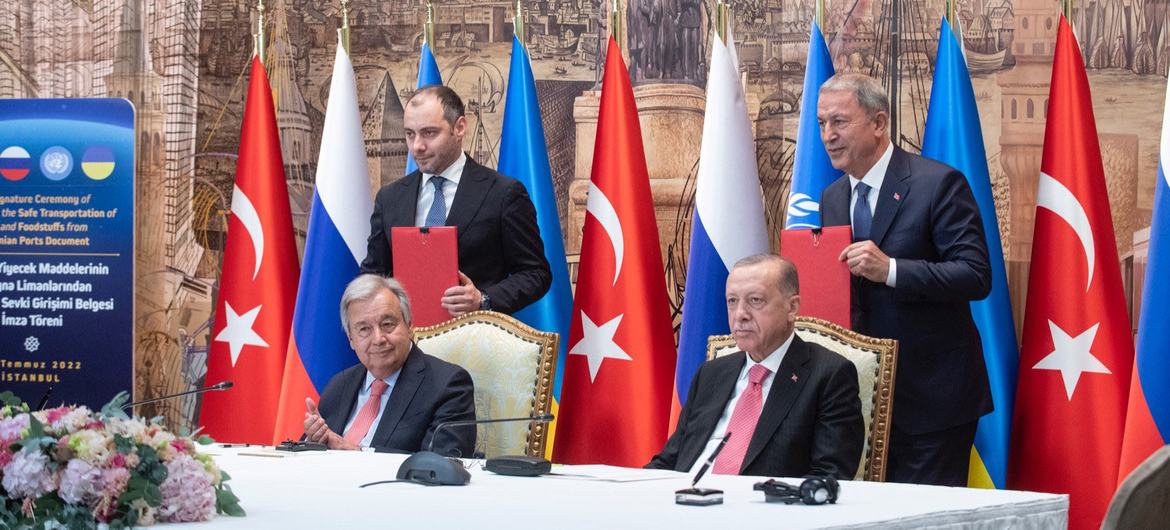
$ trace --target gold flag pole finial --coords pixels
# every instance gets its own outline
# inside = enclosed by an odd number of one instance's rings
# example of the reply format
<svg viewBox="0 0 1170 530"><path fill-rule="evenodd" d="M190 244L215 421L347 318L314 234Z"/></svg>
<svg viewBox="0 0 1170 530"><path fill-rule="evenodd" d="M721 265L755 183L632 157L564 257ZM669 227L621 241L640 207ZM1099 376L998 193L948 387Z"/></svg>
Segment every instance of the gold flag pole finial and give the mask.
<svg viewBox="0 0 1170 530"><path fill-rule="evenodd" d="M426 19L424 23L424 29L423 33L424 43L433 48L434 46L434 27L435 13L433 4L428 1L426 5Z"/></svg>
<svg viewBox="0 0 1170 530"><path fill-rule="evenodd" d="M620 49L622 48L621 29L621 15L620 0L613 0L610 19L610 29L611 35Z"/></svg>
<svg viewBox="0 0 1170 530"><path fill-rule="evenodd" d="M259 57L262 64L265 62L265 21L264 14L265 10L263 0L258 0L258 16L257 31L253 34L254 40L254 53Z"/></svg>
<svg viewBox="0 0 1170 530"><path fill-rule="evenodd" d="M521 44L525 44L525 33L523 11L521 0L515 0L515 12L513 20L514 28L514 33L521 43Z"/></svg>
<svg viewBox="0 0 1170 530"><path fill-rule="evenodd" d="M1070 25L1071 23L1072 0L1062 0L1062 10L1065 17L1069 21Z"/></svg>
<svg viewBox="0 0 1170 530"><path fill-rule="evenodd" d="M824 0L816 0L815 4L814 17L815 22L821 29L823 31L825 11L825 5Z"/></svg>
<svg viewBox="0 0 1170 530"><path fill-rule="evenodd" d="M340 4L341 8L342 21L341 26L338 31L340 42L348 55L350 51L350 30L348 16L348 0L341 0Z"/></svg>

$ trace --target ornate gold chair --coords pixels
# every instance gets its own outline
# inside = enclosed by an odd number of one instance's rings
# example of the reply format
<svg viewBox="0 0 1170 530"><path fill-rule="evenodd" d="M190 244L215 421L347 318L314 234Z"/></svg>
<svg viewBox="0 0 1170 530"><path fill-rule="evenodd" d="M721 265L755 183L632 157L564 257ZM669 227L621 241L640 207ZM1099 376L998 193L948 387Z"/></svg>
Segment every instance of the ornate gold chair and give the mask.
<svg viewBox="0 0 1170 530"><path fill-rule="evenodd" d="M488 311L475 311L443 323L414 329L416 343L426 353L461 366L469 372L474 382L476 414L477 419L522 417L549 413L558 344L558 334L538 331L507 315ZM490 457L509 454L545 455L548 424L515 422L483 425L478 426L476 450Z"/></svg>
<svg viewBox="0 0 1170 530"><path fill-rule="evenodd" d="M830 322L812 317L798 316L796 324L796 332L802 340L820 345L843 356L856 365L859 381L859 394L865 426L865 443L862 454L862 459L855 480L885 481L885 468L892 414L895 370L897 355L897 340L879 339L857 333ZM709 336L707 352L708 360L739 351L731 335Z"/></svg>

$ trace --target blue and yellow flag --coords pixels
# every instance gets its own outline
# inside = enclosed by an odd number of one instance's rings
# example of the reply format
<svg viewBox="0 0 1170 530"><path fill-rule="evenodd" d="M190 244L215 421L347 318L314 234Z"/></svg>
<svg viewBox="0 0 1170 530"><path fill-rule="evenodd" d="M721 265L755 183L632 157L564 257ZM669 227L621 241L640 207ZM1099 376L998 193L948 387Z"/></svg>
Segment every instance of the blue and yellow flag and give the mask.
<svg viewBox="0 0 1170 530"><path fill-rule="evenodd" d="M417 81L416 89L431 85L442 85L443 83L438 65L429 45L425 41L421 47ZM405 174L409 175L418 168L412 155L408 152Z"/></svg>
<svg viewBox="0 0 1170 530"><path fill-rule="evenodd" d="M500 146L498 172L515 178L524 184L535 206L540 234L544 244L544 253L552 272L552 284L544 296L515 314L518 319L539 330L558 333L560 337L557 368L554 385L554 415L559 402L572 307L572 293L569 280L567 263L544 133L533 74L527 52L519 40L514 35ZM550 433L555 433L555 423L550 429ZM553 437L547 447L551 450Z"/></svg>
<svg viewBox="0 0 1170 530"><path fill-rule="evenodd" d="M950 165L965 174L978 204L986 237L992 274L992 287L988 298L970 303L973 316L981 337L995 410L979 420L969 473L969 486L1001 489L1005 487L1012 415L1014 405L1019 357L999 230L978 111L963 51L948 23L944 19L941 24L939 49L923 139L922 155Z"/></svg>

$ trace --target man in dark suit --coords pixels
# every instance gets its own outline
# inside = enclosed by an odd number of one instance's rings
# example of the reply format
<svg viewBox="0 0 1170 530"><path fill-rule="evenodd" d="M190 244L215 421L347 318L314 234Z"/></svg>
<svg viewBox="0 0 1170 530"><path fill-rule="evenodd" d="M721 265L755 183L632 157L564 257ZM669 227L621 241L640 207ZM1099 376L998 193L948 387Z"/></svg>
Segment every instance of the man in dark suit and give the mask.
<svg viewBox="0 0 1170 530"><path fill-rule="evenodd" d="M850 361L818 345L802 341L793 331L800 304L799 284L794 264L776 255L750 256L735 264L728 277L726 291L729 324L738 347L742 351L704 363L694 377L675 430L662 449L645 467L683 471L694 470L708 459L726 433L732 433L727 444L719 454L712 469L714 473L768 476L831 476L841 479L853 479L860 462L864 431L856 369Z"/></svg>
<svg viewBox="0 0 1170 530"><path fill-rule="evenodd" d="M436 434L436 427L447 421L475 420L473 384L467 370L426 354L413 343L410 328L410 304L405 292L396 280L372 274L359 275L348 285L341 299L341 316L348 338L361 363L336 374L321 393L320 407L307 397L304 425L307 440L326 444L331 449L355 450L366 447L390 451L413 452L430 448L443 455L470 456L475 446L475 427L444 428Z"/></svg>
<svg viewBox="0 0 1170 530"><path fill-rule="evenodd" d="M847 173L825 189L820 207L824 226L852 225L855 240L840 256L852 272L852 329L866 335L899 340L892 430L888 458L888 477L891 481L958 486L966 486L970 453L979 416L993 410L979 335L968 302L986 297L990 288L990 266L979 210L964 175L949 166L914 155L892 145L888 137L889 112L885 92L875 79L856 74L838 74L822 85L818 106L821 136L834 167Z"/></svg>
<svg viewBox="0 0 1170 530"><path fill-rule="evenodd" d="M534 207L523 184L475 162L462 151L462 143L467 127L463 104L458 95L448 87L435 85L419 89L405 105L404 124L408 147L418 165L418 170L382 188L376 196L366 259L362 262L362 271L388 275L394 274L390 229L396 227L447 225L456 227L461 285L448 288L441 303L454 317L480 308L511 314L539 299L551 285L551 271L544 254Z"/></svg>

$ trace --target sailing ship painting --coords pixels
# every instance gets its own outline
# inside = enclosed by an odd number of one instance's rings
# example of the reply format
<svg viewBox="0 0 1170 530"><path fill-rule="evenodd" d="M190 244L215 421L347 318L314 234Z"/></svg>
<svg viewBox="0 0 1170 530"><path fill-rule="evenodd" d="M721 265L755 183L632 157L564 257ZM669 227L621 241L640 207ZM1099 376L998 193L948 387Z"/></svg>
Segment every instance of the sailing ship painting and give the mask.
<svg viewBox="0 0 1170 530"><path fill-rule="evenodd" d="M1005 68L1009 65L1007 60L1013 28L1011 26L1013 13L1010 5L1005 0L997 6L975 3L973 11L960 12L964 50L971 75L985 75Z"/></svg>

